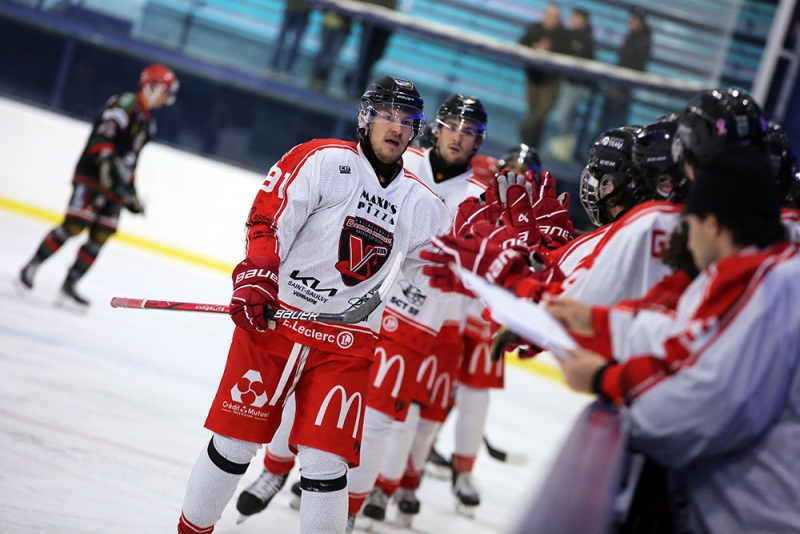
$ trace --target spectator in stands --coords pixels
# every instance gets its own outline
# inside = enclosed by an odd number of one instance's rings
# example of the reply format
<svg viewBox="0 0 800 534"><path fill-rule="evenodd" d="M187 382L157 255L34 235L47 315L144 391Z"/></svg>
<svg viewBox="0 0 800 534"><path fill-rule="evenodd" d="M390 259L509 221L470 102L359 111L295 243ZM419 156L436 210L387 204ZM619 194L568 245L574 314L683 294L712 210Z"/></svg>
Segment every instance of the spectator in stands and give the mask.
<svg viewBox="0 0 800 534"><path fill-rule="evenodd" d="M651 30L647 23L645 10L640 7L635 7L631 10L628 22L628 33L619 51L618 65L635 70L644 71L651 54ZM629 124L628 113L631 94L631 89L609 84L606 90L598 130L603 131L622 125Z"/></svg>
<svg viewBox="0 0 800 534"><path fill-rule="evenodd" d="M555 115L558 119L557 137L551 140L549 144L549 151L554 158L564 161L572 161L577 141L576 124L579 108L589 91L589 87L585 81L567 76L562 80ZM589 11L579 8L574 8L570 17L566 40L567 48L566 53L573 56L586 59L594 59L594 41Z"/></svg>
<svg viewBox="0 0 800 534"><path fill-rule="evenodd" d="M540 67L529 66L527 70L527 85L528 115L520 127L520 136L522 141L530 146L539 147L541 143L544 124L557 99L561 79L558 74L545 70ZM557 4L551 3L545 8L541 21L530 25L521 39L520 44L531 47L536 50L563 53L567 52L566 32L562 24L560 9Z"/></svg>
<svg viewBox="0 0 800 534"><path fill-rule="evenodd" d="M277 73L291 73L299 48L302 39L306 29L311 10L311 6L302 1L292 0L286 0L286 7L284 12L282 24L280 29L271 63L271 70Z"/></svg>
<svg viewBox="0 0 800 534"><path fill-rule="evenodd" d="M320 46L313 64L309 86L313 90L319 92L327 92L328 82L331 70L335 64L336 59L349 34L352 20L333 11L327 11L324 15Z"/></svg>
<svg viewBox="0 0 800 534"><path fill-rule="evenodd" d="M368 23L363 24L361 40L359 47L359 60L353 73L348 78L346 90L353 96L359 97L370 78L370 73L375 63L381 59L385 51L392 33L389 28ZM373 4L392 10L396 10L397 0L361 0L366 3Z"/></svg>

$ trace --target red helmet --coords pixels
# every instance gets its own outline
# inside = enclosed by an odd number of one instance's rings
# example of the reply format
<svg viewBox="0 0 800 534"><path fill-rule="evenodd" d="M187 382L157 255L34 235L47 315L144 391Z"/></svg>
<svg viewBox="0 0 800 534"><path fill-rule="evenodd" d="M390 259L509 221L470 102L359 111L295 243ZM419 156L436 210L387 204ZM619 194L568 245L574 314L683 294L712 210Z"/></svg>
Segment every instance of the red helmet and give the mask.
<svg viewBox="0 0 800 534"><path fill-rule="evenodd" d="M161 64L151 64L144 69L140 75L139 84L140 88L150 84L154 84L162 86L168 93L169 97L166 104L171 106L175 101L179 86L179 81L173 71L167 67Z"/></svg>

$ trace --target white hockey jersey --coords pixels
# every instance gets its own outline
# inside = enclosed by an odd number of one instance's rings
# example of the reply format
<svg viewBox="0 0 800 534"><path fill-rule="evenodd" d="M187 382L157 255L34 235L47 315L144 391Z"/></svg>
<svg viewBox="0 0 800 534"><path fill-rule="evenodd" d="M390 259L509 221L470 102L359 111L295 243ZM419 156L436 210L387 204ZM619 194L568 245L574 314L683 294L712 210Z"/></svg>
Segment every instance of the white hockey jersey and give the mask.
<svg viewBox="0 0 800 534"><path fill-rule="evenodd" d="M475 300L460 296L450 302L440 302L429 297L431 290L426 281L421 285L406 278L397 281L390 294L384 313L381 334L401 342L419 352L426 351L445 322L460 322L465 312L465 300ZM473 178L471 169L460 175L438 183L434 179L429 157L432 147L424 151L409 149L404 157L404 165L406 169L433 190L450 210L452 221L460 204L466 198L479 196L486 188L485 184ZM434 235L429 233L428 238Z"/></svg>
<svg viewBox="0 0 800 534"><path fill-rule="evenodd" d="M404 170L387 186L383 188L359 144L332 139L320 139L298 145L288 152L270 170L256 197L248 218L246 254L250 256L265 256L279 261L279 297L282 308L315 312L338 313L360 304L384 279L397 255L405 254L402 272L406 279L419 286L427 283L421 269L420 250L430 247L429 236L448 232L452 218L448 209L430 189ZM326 351L344 353L371 358L382 312L380 307L364 322L354 325L335 325L296 320L280 320L276 332L290 339ZM428 291L427 295L447 299L440 292Z"/></svg>
<svg viewBox="0 0 800 534"><path fill-rule="evenodd" d="M645 295L650 288L672 272L661 260L671 232L678 226L683 206L664 202L646 202L636 207L620 219L611 224L589 254L582 258L562 283L562 294L590 305L611 305L623 300L639 298Z"/></svg>

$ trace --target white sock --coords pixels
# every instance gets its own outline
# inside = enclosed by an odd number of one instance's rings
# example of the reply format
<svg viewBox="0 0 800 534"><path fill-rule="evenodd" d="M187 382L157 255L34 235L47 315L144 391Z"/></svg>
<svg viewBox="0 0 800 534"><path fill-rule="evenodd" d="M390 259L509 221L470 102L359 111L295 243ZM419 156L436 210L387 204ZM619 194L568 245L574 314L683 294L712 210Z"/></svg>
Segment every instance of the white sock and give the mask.
<svg viewBox="0 0 800 534"><path fill-rule="evenodd" d="M409 456L420 421L420 407L417 403L412 403L409 408L407 419L403 422L395 421L392 427L391 435L383 462L380 469L380 476L392 481L401 479L405 471Z"/></svg>
<svg viewBox="0 0 800 534"><path fill-rule="evenodd" d="M212 461L208 454L208 445L200 454L188 480L182 510L183 516L191 523L197 527L206 528L215 525L220 518L224 509L232 497L243 474L232 474L225 471ZM254 457L261 445L214 434L212 438L215 450L223 459L234 464L245 465Z"/></svg>
<svg viewBox="0 0 800 534"><path fill-rule="evenodd" d="M427 419L421 418L418 424L408 461L411 463L411 469L415 471L421 471L423 468L431 449L433 442L440 427L441 423Z"/></svg>
<svg viewBox="0 0 800 534"><path fill-rule="evenodd" d="M346 529L348 509L348 499L346 483L343 488L333 491L314 491L308 490L304 487L300 510L301 534L344 534ZM300 446L298 452L300 463L301 485L305 479L313 481L329 481L339 479L347 474L347 462L344 458L334 454L304 446Z"/></svg>
<svg viewBox="0 0 800 534"><path fill-rule="evenodd" d="M489 397L489 389L478 389L459 384L456 393L456 406L457 410L455 428L455 448L454 453L463 456L476 457L480 449L488 415Z"/></svg>
<svg viewBox="0 0 800 534"><path fill-rule="evenodd" d="M370 407L366 407L362 436L360 465L348 472L348 493L355 495L366 494L373 488L386 452L388 441L391 435L394 421L392 417Z"/></svg>
<svg viewBox="0 0 800 534"><path fill-rule="evenodd" d="M266 447L267 453L276 458L290 458L295 455L289 448L289 437L293 426L296 410L295 397L293 393L288 399L283 410L281 423L271 441Z"/></svg>

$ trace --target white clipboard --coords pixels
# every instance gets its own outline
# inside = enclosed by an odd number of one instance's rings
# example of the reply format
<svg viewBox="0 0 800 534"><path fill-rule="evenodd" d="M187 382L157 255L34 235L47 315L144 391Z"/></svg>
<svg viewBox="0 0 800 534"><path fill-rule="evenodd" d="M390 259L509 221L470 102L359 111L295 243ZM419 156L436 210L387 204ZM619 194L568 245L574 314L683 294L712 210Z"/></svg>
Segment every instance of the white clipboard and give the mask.
<svg viewBox="0 0 800 534"><path fill-rule="evenodd" d="M573 358L568 351L579 347L563 326L559 323L547 312L543 306L518 297L504 288L493 284L463 268L453 266L466 287L476 294L490 310L494 320L520 336L544 349L552 351L558 358L570 360Z"/></svg>

